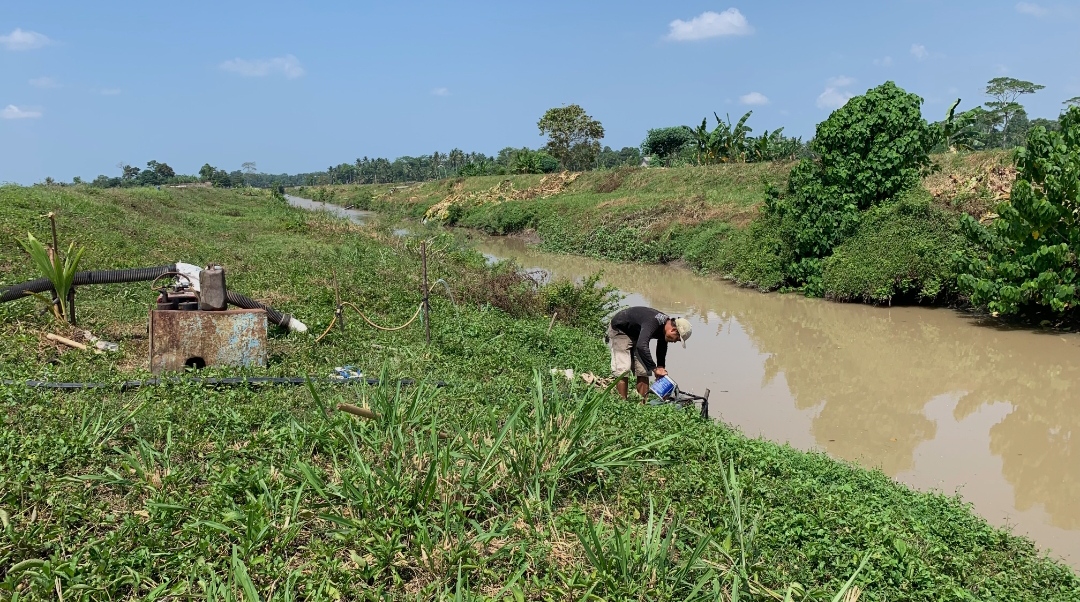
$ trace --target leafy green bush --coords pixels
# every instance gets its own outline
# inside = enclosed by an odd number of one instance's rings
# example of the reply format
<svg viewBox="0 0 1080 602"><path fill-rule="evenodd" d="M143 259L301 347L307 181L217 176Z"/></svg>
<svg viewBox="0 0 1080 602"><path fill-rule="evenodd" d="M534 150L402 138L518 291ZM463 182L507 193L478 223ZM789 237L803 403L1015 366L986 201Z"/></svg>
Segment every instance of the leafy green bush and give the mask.
<svg viewBox="0 0 1080 602"><path fill-rule="evenodd" d="M517 174L531 174L550 173L556 171L559 165L558 160L544 151L535 151L527 148L523 148L515 154L512 162L511 171Z"/></svg>
<svg viewBox="0 0 1080 602"><path fill-rule="evenodd" d="M604 331L603 319L616 310L622 297L614 286L599 284L602 274L596 273L586 278L580 283L575 283L568 280L557 281L546 285L541 290L548 313L555 313L566 322L588 330L599 337Z"/></svg>
<svg viewBox="0 0 1080 602"><path fill-rule="evenodd" d="M355 208L363 210L368 210L372 209L372 204L374 196L371 190L366 187L361 187L353 190L351 194L347 197L348 203L352 205Z"/></svg>
<svg viewBox="0 0 1080 602"><path fill-rule="evenodd" d="M1060 118L1061 130L1055 133L1038 126L1029 134L1027 147L1018 150L1016 160L1018 171L1009 199L998 207L999 218L989 227L984 227L969 216L963 216L963 229L984 254L968 253L959 283L974 304L1002 314L1015 314L1027 307L1048 309L1060 314L1075 309L1078 301L1078 273L1077 250L1080 246L1080 107L1072 107Z"/></svg>
<svg viewBox="0 0 1080 602"><path fill-rule="evenodd" d="M671 157L679 155L681 151L688 148L692 149L693 137L690 131L680 125L673 127L657 128L648 130L647 135L642 144L642 153L647 156L653 155L663 161Z"/></svg>
<svg viewBox="0 0 1080 602"><path fill-rule="evenodd" d="M872 208L862 215L857 229L852 236L835 248L832 255L823 261L822 286L824 295L832 300L880 303L892 302L896 297L930 301L950 292L956 275L954 254L963 250L967 245L955 217L932 205L928 192L920 191L906 194L897 201Z"/></svg>
<svg viewBox="0 0 1080 602"><path fill-rule="evenodd" d="M315 201L332 203L336 196L336 191L333 187L327 186L321 186L314 189L313 193L311 198Z"/></svg>
<svg viewBox="0 0 1080 602"><path fill-rule="evenodd" d="M795 263L788 268L788 276L798 284L810 283L818 276L821 264L817 259L827 257L836 245L853 232L859 221L859 213L888 200L917 184L922 170L929 165L928 151L935 139L920 110L922 98L903 90L890 81L854 98L818 126L811 148L817 159L804 159L792 170L786 195L770 194L766 201L766 212L792 221L784 236L794 250Z"/></svg>

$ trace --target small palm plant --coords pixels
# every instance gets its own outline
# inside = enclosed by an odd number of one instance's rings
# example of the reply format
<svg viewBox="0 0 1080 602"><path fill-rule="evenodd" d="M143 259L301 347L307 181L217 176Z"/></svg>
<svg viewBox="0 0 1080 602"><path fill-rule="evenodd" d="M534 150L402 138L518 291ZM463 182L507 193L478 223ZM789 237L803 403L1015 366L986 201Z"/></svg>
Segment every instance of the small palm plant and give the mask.
<svg viewBox="0 0 1080 602"><path fill-rule="evenodd" d="M81 247L75 250L73 241L69 246L67 251L61 258L56 235L55 214L51 212L46 216L51 220L53 239L53 245L51 249L47 247L32 234L28 232L28 239L24 241L17 241L30 256L35 265L45 278L51 281L59 305L41 297L51 306L54 315L57 319L63 321L65 316L72 317L68 307L68 294L72 287L78 264L85 249Z"/></svg>

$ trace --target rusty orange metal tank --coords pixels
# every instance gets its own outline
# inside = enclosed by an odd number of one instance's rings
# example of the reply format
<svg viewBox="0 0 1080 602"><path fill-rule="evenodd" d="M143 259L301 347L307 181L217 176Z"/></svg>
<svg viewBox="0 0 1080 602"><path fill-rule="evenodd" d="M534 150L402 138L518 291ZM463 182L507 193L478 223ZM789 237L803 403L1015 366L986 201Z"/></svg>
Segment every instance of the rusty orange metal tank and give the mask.
<svg viewBox="0 0 1080 602"><path fill-rule="evenodd" d="M211 311L151 310L150 315L150 368L152 373L183 370L188 367L200 368L209 366L264 367L267 362L267 315L264 310L239 310Z"/></svg>

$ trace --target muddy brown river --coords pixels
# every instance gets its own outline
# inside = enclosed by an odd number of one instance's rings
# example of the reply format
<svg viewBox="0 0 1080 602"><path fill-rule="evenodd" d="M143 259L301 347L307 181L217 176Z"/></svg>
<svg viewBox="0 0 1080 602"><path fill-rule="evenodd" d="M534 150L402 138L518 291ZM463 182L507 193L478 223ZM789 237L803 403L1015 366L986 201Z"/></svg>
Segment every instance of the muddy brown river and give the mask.
<svg viewBox="0 0 1080 602"><path fill-rule="evenodd" d="M745 433L873 467L914 488L961 494L986 520L1032 538L1047 553L1080 569L1080 439L1080 383L1080 335L1047 334L992 325L952 310L905 307L884 308L825 302L795 295L763 294L673 268L621 264L537 252L515 238L475 238L476 248L490 257L515 259L522 267L541 270L557 278L579 278L603 269L603 280L626 293L625 305L643 304L691 320L694 330L686 349L671 345L667 362L671 377L688 392L711 390L710 407L713 417L739 427Z"/></svg>

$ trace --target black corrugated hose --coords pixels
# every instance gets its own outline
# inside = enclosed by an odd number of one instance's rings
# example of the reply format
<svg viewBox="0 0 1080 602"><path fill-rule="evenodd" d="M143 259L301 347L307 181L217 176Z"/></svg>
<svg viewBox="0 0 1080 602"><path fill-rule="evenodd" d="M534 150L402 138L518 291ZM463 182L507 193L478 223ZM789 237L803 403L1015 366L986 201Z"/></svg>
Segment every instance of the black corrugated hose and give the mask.
<svg viewBox="0 0 1080 602"><path fill-rule="evenodd" d="M382 383L376 378L346 379L309 379L305 377L226 377L222 378L154 378L138 381L127 381L115 385L102 383L74 382L22 381L2 380L0 386L18 386L23 385L28 388L62 390L71 391L87 389L109 389L119 387L120 391L132 391L143 387L173 384L194 384L213 387L231 387L243 385L303 385L310 381L314 384L354 384L361 383L376 387ZM397 383L404 386L417 384L413 379L401 379ZM439 388L446 387L447 383L438 380L434 385Z"/></svg>
<svg viewBox="0 0 1080 602"><path fill-rule="evenodd" d="M75 273L74 285L78 286L94 284L112 284L143 281L150 281L162 275L175 270L175 263L166 266L113 270L83 271ZM29 293L42 293L52 290L52 282L45 277L34 280L6 287L0 290L0 302L6 302L25 297Z"/></svg>
<svg viewBox="0 0 1080 602"><path fill-rule="evenodd" d="M75 273L74 286L102 284L113 284L153 280L170 272L176 272L176 263L164 266L113 270L82 271ZM234 291L226 290L227 303L245 309L262 309L266 311L268 320L276 325L287 328L292 318L289 314L285 314ZM0 303L20 299L31 293L42 293L52 290L52 282L45 277L6 287L0 289Z"/></svg>

